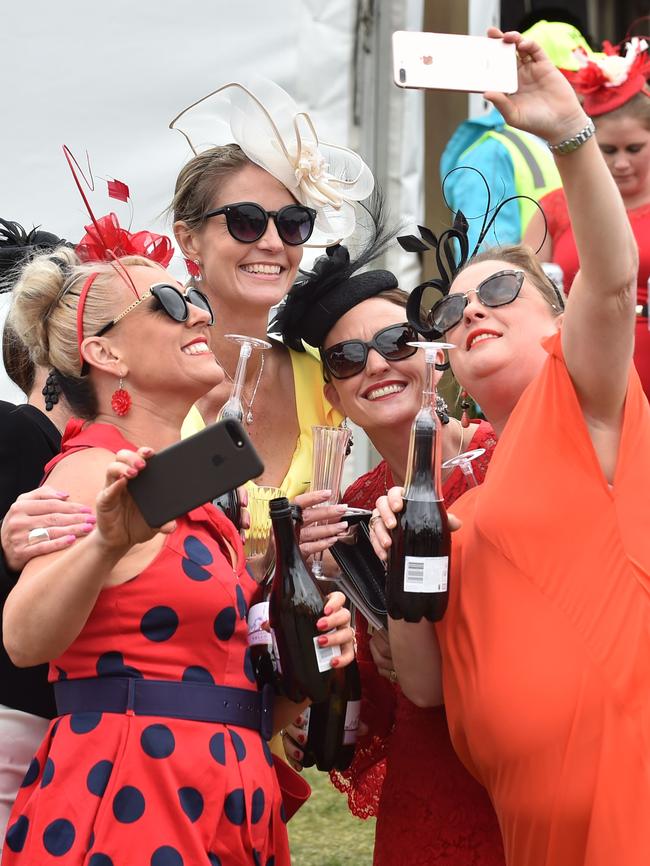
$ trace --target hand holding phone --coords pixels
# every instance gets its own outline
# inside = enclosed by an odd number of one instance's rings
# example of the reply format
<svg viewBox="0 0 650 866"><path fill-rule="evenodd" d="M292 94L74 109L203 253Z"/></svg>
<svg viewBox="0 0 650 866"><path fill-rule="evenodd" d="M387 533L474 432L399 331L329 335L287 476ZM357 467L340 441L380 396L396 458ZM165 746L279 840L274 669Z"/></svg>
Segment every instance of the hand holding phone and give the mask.
<svg viewBox="0 0 650 866"><path fill-rule="evenodd" d="M515 45L499 39L477 36L405 31L395 31L393 35L393 70L395 83L401 87L473 92L486 92L515 93L518 86L516 51Z"/></svg>
<svg viewBox="0 0 650 866"><path fill-rule="evenodd" d="M262 474L264 466L242 425L234 419L224 419L154 455L139 475L128 482L128 489L148 524L153 527L161 526L168 521L212 500Z"/></svg>

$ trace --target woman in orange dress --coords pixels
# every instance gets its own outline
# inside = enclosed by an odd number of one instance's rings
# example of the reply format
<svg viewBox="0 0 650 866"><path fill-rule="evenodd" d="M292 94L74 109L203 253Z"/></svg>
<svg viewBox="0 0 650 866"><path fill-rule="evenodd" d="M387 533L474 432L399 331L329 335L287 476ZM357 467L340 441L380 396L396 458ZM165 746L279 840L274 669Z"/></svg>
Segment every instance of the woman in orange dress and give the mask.
<svg viewBox="0 0 650 866"><path fill-rule="evenodd" d="M550 141L564 185L581 262L565 312L528 249L499 248L482 254L456 273L449 292L430 311L427 322L458 347L450 355L455 376L481 405L499 437L484 484L464 496L453 508L461 526L454 538L449 608L441 624L389 622L393 658L403 692L422 706L445 702L453 745L466 766L488 790L500 823L508 866L646 866L650 859L650 752L647 745L650 726L650 545L650 514L644 504L650 484L650 409L632 362L638 253L618 190L593 137L593 127L569 85L535 43L511 32L503 37L518 46L520 87L515 95L487 94L511 124ZM388 550L402 491L395 487L379 504L373 531L376 550Z"/></svg>

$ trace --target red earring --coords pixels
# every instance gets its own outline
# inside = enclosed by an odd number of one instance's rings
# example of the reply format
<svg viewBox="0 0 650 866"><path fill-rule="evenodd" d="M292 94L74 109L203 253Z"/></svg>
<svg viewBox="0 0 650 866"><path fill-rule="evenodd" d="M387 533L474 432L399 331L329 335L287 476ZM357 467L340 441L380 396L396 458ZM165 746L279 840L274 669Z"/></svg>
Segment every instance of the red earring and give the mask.
<svg viewBox="0 0 650 866"><path fill-rule="evenodd" d="M461 393L461 401L460 405L462 412L460 422L463 428L467 428L469 426L470 422L468 411L470 408L470 403L467 398L467 393L464 389Z"/></svg>
<svg viewBox="0 0 650 866"><path fill-rule="evenodd" d="M111 399L111 406L114 413L119 416L124 416L129 412L132 402L129 392L123 388L123 380L120 376L119 386L113 393Z"/></svg>

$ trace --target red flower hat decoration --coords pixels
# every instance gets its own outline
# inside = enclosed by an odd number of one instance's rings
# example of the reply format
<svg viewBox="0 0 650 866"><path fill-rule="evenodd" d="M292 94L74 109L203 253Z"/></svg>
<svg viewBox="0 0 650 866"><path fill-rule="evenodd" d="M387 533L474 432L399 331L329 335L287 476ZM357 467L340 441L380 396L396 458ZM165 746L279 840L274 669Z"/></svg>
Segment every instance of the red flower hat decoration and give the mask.
<svg viewBox="0 0 650 866"><path fill-rule="evenodd" d="M582 49L577 49L575 53L581 64L581 68L576 71L562 69L563 73L577 92L584 97L584 110L592 117L602 115L621 106L638 93L643 92L650 97L646 80L650 73L650 57L648 53L648 44L645 39L634 37L625 46L625 53L621 54L619 48L606 41L603 44L603 54L588 56Z"/></svg>

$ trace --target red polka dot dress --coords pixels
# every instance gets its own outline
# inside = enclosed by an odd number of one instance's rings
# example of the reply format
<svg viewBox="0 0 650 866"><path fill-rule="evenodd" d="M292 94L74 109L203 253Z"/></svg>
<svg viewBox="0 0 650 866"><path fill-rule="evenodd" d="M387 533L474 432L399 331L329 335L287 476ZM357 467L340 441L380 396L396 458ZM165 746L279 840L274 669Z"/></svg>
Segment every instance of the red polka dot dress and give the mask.
<svg viewBox="0 0 650 866"><path fill-rule="evenodd" d="M258 731L249 728L157 716L134 715L127 713L77 712L54 720L24 779L9 822L2 858L2 866L77 866L287 866L290 862L283 808L270 750ZM246 571L241 542L232 524L211 506L204 506L179 519L177 528L148 568L126 583L103 590L79 638L51 664L50 679L125 677L189 683L187 703L191 704L191 684L205 683L257 690L247 643L247 608L256 585ZM99 444L114 451L130 445L112 427L97 424L64 441L64 451ZM219 542L224 536L239 556L235 570Z"/></svg>

